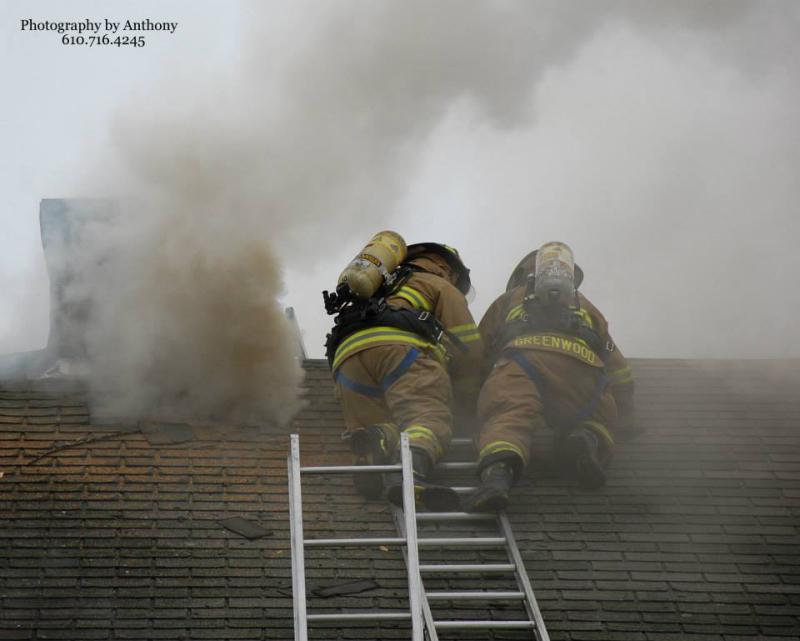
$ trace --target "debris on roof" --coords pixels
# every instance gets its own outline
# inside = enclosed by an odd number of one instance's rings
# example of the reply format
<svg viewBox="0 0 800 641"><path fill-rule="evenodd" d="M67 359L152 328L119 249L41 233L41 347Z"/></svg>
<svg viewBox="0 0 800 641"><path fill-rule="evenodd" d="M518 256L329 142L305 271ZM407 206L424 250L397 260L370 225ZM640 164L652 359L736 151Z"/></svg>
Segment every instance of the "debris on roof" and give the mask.
<svg viewBox="0 0 800 641"><path fill-rule="evenodd" d="M313 595L320 598L329 598L335 596L363 593L380 587L374 580L360 580L336 584L323 587L312 590Z"/></svg>
<svg viewBox="0 0 800 641"><path fill-rule="evenodd" d="M256 522L239 517L233 517L217 521L222 526L226 529L242 536L248 539L253 540L272 535L273 532L264 528Z"/></svg>

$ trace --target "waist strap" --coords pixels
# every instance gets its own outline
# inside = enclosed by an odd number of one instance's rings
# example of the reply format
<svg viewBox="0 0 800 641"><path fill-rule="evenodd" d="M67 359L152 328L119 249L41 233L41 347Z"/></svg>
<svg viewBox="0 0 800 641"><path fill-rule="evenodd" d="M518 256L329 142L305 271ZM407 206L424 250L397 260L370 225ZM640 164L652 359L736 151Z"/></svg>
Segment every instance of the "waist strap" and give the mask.
<svg viewBox="0 0 800 641"><path fill-rule="evenodd" d="M384 341L397 340L397 342L409 343L421 347L427 345L441 347L441 352L444 356L444 348L439 345L445 330L436 318L427 311L419 312L414 310L393 308L384 304L377 309L372 308L371 313L366 313L362 310L354 310L338 317L335 326L327 336L326 347L326 356L330 365L333 370L345 355L343 351L352 352L356 347L351 344L355 334L366 329L382 330L379 332L372 332L370 337L379 340L380 335ZM347 350L339 349L348 346Z"/></svg>

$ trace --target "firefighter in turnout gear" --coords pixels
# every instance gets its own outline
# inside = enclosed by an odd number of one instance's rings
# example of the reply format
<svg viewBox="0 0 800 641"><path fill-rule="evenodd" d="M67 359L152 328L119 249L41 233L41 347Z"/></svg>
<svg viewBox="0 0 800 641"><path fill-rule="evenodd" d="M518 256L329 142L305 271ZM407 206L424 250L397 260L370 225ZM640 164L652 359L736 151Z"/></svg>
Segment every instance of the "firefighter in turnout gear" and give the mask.
<svg viewBox="0 0 800 641"><path fill-rule="evenodd" d="M417 499L433 510L460 510L459 498L451 489L433 485L426 480L433 467L446 451L451 440L453 401L475 405L479 390L479 371L482 360L482 342L465 297L471 286L468 270L455 249L436 243L421 243L408 246L407 257L370 299L345 305L328 303L337 296L325 293L327 310L338 312L335 326L328 338L327 353L342 406L346 430L345 435L359 463L384 464L399 460L399 438L402 430L408 435L412 453ZM353 478L360 492L369 498L377 498L382 493L395 504L402 505L402 488L400 475L377 476L360 474ZM340 284L337 294L347 300L346 292Z"/></svg>
<svg viewBox="0 0 800 641"><path fill-rule="evenodd" d="M512 274L505 293L492 304L481 321L480 330L486 349L485 371L491 368L482 387L478 402L478 417L481 427L477 439L481 485L467 501L467 509L474 511L493 511L506 507L511 487L530 460L533 434L546 425L554 430L556 459L583 487L594 488L605 484L605 468L610 460L614 445L612 432L620 414L625 415L632 411L633 378L625 358L610 337L606 320L594 305L577 290L584 273L573 263L571 250L562 243L548 243L524 258Z"/></svg>

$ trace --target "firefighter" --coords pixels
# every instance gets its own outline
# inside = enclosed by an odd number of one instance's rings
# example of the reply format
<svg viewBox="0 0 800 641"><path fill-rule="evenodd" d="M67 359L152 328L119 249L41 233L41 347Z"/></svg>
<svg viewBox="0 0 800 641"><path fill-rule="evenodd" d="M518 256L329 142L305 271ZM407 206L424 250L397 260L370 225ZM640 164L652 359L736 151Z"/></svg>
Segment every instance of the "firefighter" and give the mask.
<svg viewBox="0 0 800 641"><path fill-rule="evenodd" d="M383 464L399 460L399 437L402 430L408 435L412 454L417 499L433 510L459 510L458 498L451 489L434 485L426 480L435 464L447 450L451 438L453 403L474 405L478 394L482 346L478 329L468 307L465 295L471 288L469 272L455 249L439 243L420 243L408 246L407 256L395 273L394 284L382 293L386 295L355 307L363 311L349 315L340 313L327 345L330 364L341 401L346 429L345 436L360 463ZM375 498L382 493L381 478L374 475L356 474L356 487L367 497ZM389 475L383 479L385 497L402 506L402 480L400 475Z"/></svg>
<svg viewBox="0 0 800 641"><path fill-rule="evenodd" d="M509 280L506 291L489 308L479 324L486 350L485 370L490 369L481 390L478 402L478 419L481 426L478 437L480 487L466 502L469 511L494 511L506 507L511 487L530 461L533 434L546 425L554 429L556 457L584 488L595 488L605 484L605 469L611 459L614 443L612 432L619 415L628 416L632 410L634 381L626 360L609 335L607 321L594 305L577 289L583 278L582 270L574 264L571 250L562 243L547 243L522 259Z"/></svg>

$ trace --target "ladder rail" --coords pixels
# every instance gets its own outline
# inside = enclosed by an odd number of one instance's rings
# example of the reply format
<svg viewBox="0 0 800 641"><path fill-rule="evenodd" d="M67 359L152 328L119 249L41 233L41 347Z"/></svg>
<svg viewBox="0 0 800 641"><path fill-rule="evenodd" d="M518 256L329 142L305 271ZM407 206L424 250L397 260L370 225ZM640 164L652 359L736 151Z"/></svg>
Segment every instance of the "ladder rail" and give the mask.
<svg viewBox="0 0 800 641"><path fill-rule="evenodd" d="M308 641L305 573L302 504L302 494L300 474L299 447L299 437L296 433L290 436L290 451L287 463L290 521L293 608L295 641Z"/></svg>
<svg viewBox="0 0 800 641"><path fill-rule="evenodd" d="M424 628L421 603L422 588L419 565L412 459L407 434L401 434L401 461L399 465L381 466L338 466L300 467L299 435L293 433L290 437L290 451L287 460L293 599L294 635L295 641L308 641L308 623L374 621L411 620L412 641L424 641ZM402 544L408 570L409 612L368 612L321 614L309 614L307 607L305 572L305 546L316 547L384 544ZM403 511L404 534L402 538L344 539L305 539L303 530L302 491L301 477L303 473L312 474L376 471L402 471L403 503L410 508Z"/></svg>
<svg viewBox="0 0 800 641"><path fill-rule="evenodd" d="M507 515L505 511L500 511L497 516L501 532L506 539L506 547L509 559L515 566L514 575L520 590L525 593L524 605L534 629L534 635L537 641L550 641L549 636L529 579Z"/></svg>
<svg viewBox="0 0 800 641"><path fill-rule="evenodd" d="M423 582L420 575L421 602L426 633L428 641L438 641L438 634L436 630L432 613ZM405 538L406 534L405 517L402 509L392 505L392 512L396 527L401 537ZM403 555L408 567L407 553L404 546L403 551ZM420 564L419 568L423 567Z"/></svg>
<svg viewBox="0 0 800 641"><path fill-rule="evenodd" d="M419 562L416 513L412 458L409 443L408 435L404 432L401 436L401 454L403 497L403 508L406 544L405 548L408 574L408 589L412 628L412 641L423 641L422 598L422 586L419 568Z"/></svg>

